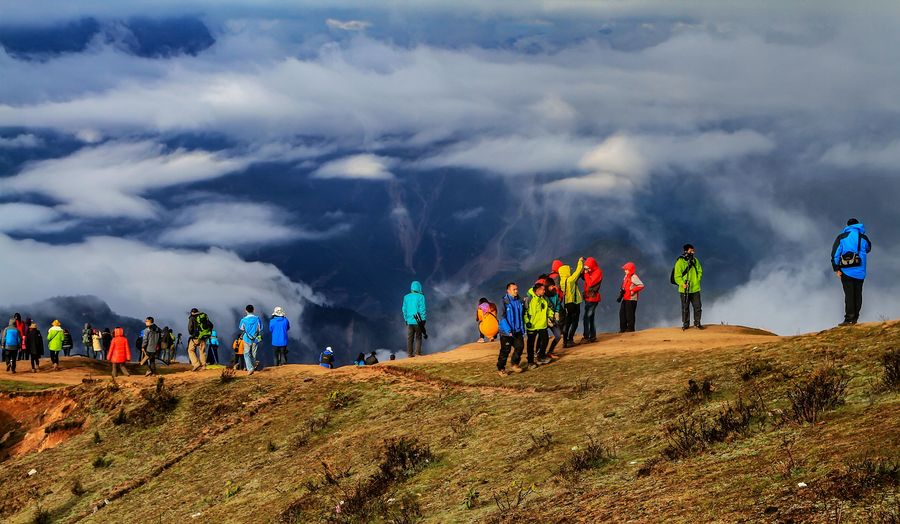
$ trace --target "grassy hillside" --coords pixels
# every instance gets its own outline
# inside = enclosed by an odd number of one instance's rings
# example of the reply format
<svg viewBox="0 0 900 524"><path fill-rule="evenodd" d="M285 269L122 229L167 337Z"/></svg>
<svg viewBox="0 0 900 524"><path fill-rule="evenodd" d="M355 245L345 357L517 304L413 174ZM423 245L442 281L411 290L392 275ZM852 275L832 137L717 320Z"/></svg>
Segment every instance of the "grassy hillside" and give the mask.
<svg viewBox="0 0 900 524"><path fill-rule="evenodd" d="M169 374L161 385L139 376L114 388L105 380L39 391L11 392L0 395L0 429L5 433L0 476L0 517L5 522L31 522L45 516L48 522L732 522L899 522L900 514L900 355L900 324L893 322L845 328L784 339L747 329L715 326L706 331L654 330L638 334L604 336L598 344L578 347L553 364L501 379L495 373L496 345L470 345L449 353L362 369L325 370L307 366L289 366L224 381L217 372Z"/></svg>

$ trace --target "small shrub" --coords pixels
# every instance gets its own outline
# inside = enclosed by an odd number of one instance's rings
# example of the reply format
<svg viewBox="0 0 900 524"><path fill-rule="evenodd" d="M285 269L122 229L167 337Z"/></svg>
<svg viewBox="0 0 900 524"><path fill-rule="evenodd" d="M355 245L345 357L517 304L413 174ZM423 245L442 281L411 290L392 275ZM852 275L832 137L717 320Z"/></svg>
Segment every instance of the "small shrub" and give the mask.
<svg viewBox="0 0 900 524"><path fill-rule="evenodd" d="M583 378L576 381L576 382L572 389L572 393L575 398L583 398L595 389L595 385L590 378Z"/></svg>
<svg viewBox="0 0 900 524"><path fill-rule="evenodd" d="M469 423L474 417L474 413L471 411L466 411L450 418L449 426L455 438L460 438L468 432L470 428Z"/></svg>
<svg viewBox="0 0 900 524"><path fill-rule="evenodd" d="M348 406L355 400L356 396L352 393L345 392L340 390L335 390L330 393L327 398L327 405L330 410L337 410Z"/></svg>
<svg viewBox="0 0 900 524"><path fill-rule="evenodd" d="M517 480L508 487L492 493L493 500L500 511L505 514L520 507L529 496L536 491L536 486L533 484L527 487Z"/></svg>
<svg viewBox="0 0 900 524"><path fill-rule="evenodd" d="M637 469L636 474L637 477L645 477L651 475L654 469L658 466L661 461L659 457L652 457L648 459Z"/></svg>
<svg viewBox="0 0 900 524"><path fill-rule="evenodd" d="M140 394L144 401L142 405L131 411L128 415L129 423L139 427L145 427L158 421L171 411L177 406L178 398L165 386L164 377L158 376L154 389L142 390Z"/></svg>
<svg viewBox="0 0 900 524"><path fill-rule="evenodd" d="M40 504L38 504L35 510L34 516L32 520L32 524L52 524L52 517L51 513Z"/></svg>
<svg viewBox="0 0 900 524"><path fill-rule="evenodd" d="M401 437L401 438L388 440L384 448L383 459L379 467L380 475L389 480L399 480L412 475L434 460L434 456L427 444L422 444L413 438Z"/></svg>
<svg viewBox="0 0 900 524"><path fill-rule="evenodd" d="M127 416L124 410L125 409L121 407L119 411L112 421L114 425L118 426L127 423Z"/></svg>
<svg viewBox="0 0 900 524"><path fill-rule="evenodd" d="M277 451L278 447L273 441L269 441L267 445L267 451L271 453Z"/></svg>
<svg viewBox="0 0 900 524"><path fill-rule="evenodd" d="M881 362L884 368L883 384L891 391L900 391L900 350L895 349L887 352L881 358Z"/></svg>
<svg viewBox="0 0 900 524"><path fill-rule="evenodd" d="M583 447L579 447L573 450L558 472L562 477L571 477L588 470L598 469L606 465L614 458L612 452L605 446L596 440L594 436L589 436L587 444Z"/></svg>
<svg viewBox="0 0 900 524"><path fill-rule="evenodd" d="M234 484L230 479L224 483L223 498L224 500L228 500L238 494L242 490L241 486Z"/></svg>
<svg viewBox="0 0 900 524"><path fill-rule="evenodd" d="M529 433L532 444L528 451L530 453L547 450L552 446L553 440L552 433L548 432L543 426L538 433Z"/></svg>
<svg viewBox="0 0 900 524"><path fill-rule="evenodd" d="M416 497L411 494L405 494L390 504L386 513L386 520L392 524L414 524L420 522L423 518L421 507Z"/></svg>
<svg viewBox="0 0 900 524"><path fill-rule="evenodd" d="M758 377L763 376L771 372L774 368L771 361L763 359L748 359L738 364L737 368L737 372L741 379L746 382Z"/></svg>
<svg viewBox="0 0 900 524"><path fill-rule="evenodd" d="M86 492L79 478L75 478L70 489L71 492L74 496L79 497L86 493Z"/></svg>
<svg viewBox="0 0 900 524"><path fill-rule="evenodd" d="M854 501L865 498L868 494L885 487L897 487L900 483L900 462L884 459L865 458L861 460L849 463L846 467L841 470L829 472L826 476L824 490L827 495L842 500Z"/></svg>
<svg viewBox="0 0 900 524"><path fill-rule="evenodd" d="M735 435L746 436L750 432L753 421L764 417L764 409L760 402L749 402L740 397L734 403L729 402L715 413L707 414L682 415L665 427L665 435L668 444L663 450L663 455L670 460L675 460L691 456L704 450L711 444L725 441Z"/></svg>
<svg viewBox="0 0 900 524"><path fill-rule="evenodd" d="M226 384L230 383L234 381L236 377L236 369L232 367L225 367L220 374L219 380L220 384Z"/></svg>
<svg viewBox="0 0 900 524"><path fill-rule="evenodd" d="M846 374L829 364L820 367L814 371L806 381L795 385L788 392L788 398L791 405L790 414L792 419L799 423L805 422L816 423L824 412L843 404L846 394L846 388L850 378Z"/></svg>
<svg viewBox="0 0 900 524"><path fill-rule="evenodd" d="M696 416L680 415L675 421L666 426L665 431L665 437L667 441L667 445L663 450L663 455L670 460L675 460L693 455L705 449L707 445L703 438L705 432L704 427L704 420L700 417Z"/></svg>
<svg viewBox="0 0 900 524"><path fill-rule="evenodd" d="M683 395L684 399L690 403L700 403L709 401L712 395L712 383L711 379L707 377L702 379L699 383L693 379L689 379L687 387Z"/></svg>
<svg viewBox="0 0 900 524"><path fill-rule="evenodd" d="M106 468L112 465L113 459L109 458L104 455L99 455L92 461L92 465L95 469Z"/></svg>
<svg viewBox="0 0 900 524"><path fill-rule="evenodd" d="M93 437L93 443L96 445L100 445L98 444L102 443L102 438L99 432L100 431L95 430Z"/></svg>
<svg viewBox="0 0 900 524"><path fill-rule="evenodd" d="M480 496L480 492L474 484L468 488L464 501L463 506L468 510L474 509L478 505Z"/></svg>

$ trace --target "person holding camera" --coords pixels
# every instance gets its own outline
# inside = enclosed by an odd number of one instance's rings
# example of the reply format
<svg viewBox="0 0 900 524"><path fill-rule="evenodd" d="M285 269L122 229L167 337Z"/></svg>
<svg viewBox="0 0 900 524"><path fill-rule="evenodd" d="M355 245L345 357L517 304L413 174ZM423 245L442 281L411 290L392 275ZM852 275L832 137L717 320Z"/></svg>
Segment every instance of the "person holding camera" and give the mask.
<svg viewBox="0 0 900 524"><path fill-rule="evenodd" d="M683 330L689 329L691 317L691 307L693 310L694 326L700 329L704 329L701 323L702 306L701 299L701 282L703 271L700 262L695 255L695 247L690 244L684 244L682 255L678 257L674 266L671 280L677 287L680 293Z"/></svg>
<svg viewBox="0 0 900 524"><path fill-rule="evenodd" d="M851 218L842 232L835 240L832 250L832 266L836 276L840 278L845 296L845 317L840 326L854 325L858 322L862 304L862 289L866 274L867 256L873 246L865 233L865 226L855 218Z"/></svg>

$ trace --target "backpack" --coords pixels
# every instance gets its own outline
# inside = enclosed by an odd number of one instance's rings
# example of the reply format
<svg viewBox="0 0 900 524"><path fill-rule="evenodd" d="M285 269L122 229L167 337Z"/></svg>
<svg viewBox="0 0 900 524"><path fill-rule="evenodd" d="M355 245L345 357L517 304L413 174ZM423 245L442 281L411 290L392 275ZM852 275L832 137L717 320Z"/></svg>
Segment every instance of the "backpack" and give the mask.
<svg viewBox="0 0 900 524"><path fill-rule="evenodd" d="M200 335L201 334L211 334L211 333L215 325L209 320L208 316L204 313L199 313L196 320Z"/></svg>
<svg viewBox="0 0 900 524"><path fill-rule="evenodd" d="M14 328L6 328L4 331L4 345L8 348L18 348L21 344L21 342L18 330Z"/></svg>
<svg viewBox="0 0 900 524"><path fill-rule="evenodd" d="M862 266L862 260L860 256L862 236L864 236L861 233L857 232L858 237L857 252L846 252L841 255L839 262L839 267L844 268L850 268Z"/></svg>
<svg viewBox="0 0 900 524"><path fill-rule="evenodd" d="M328 354L323 352L320 359L320 362L324 364L332 365L334 361L334 356L332 352L332 354Z"/></svg>

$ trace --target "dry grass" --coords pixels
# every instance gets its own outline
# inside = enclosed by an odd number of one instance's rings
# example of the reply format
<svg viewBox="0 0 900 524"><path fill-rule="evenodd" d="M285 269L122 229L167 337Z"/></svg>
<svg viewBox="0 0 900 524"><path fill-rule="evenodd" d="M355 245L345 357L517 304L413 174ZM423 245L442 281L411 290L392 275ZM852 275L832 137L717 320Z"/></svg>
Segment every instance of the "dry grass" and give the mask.
<svg viewBox="0 0 900 524"><path fill-rule="evenodd" d="M151 424L133 424L131 415L155 390L151 384L112 390L101 383L82 384L67 392L80 403L66 419L84 421L83 431L57 447L4 460L0 469L0 521L21 524L34 518L34 501L27 493L30 485L51 479L56 488L45 493L41 504L58 522L189 522L194 513L211 522L359 522L371 513L373 522L502 522L637 521L641 522L764 521L826 522L834 518L837 500L844 522L887 521L900 514L890 498L893 458L900 456L900 396L881 385L886 371L880 356L900 346L900 326L891 323L727 348L619 353L606 344L603 357L564 357L553 364L502 379L492 371L493 354L472 361L403 363L408 372L396 373L349 369L326 374L311 368L282 368L276 373L221 383L218 374L193 381L173 375L164 386L178 400ZM778 423L793 418L797 387L807 387L827 360L840 372L838 401L818 404L815 424ZM659 460L669 443L664 429L682 419L696 422L702 443L675 461ZM829 491L827 503L812 496L814 489L839 481L850 487L856 481L858 497ZM600 453L587 452L593 434L617 437L614 447L603 441ZM681 401L691 378L698 384L700 402ZM564 463L581 473L568 481L557 475ZM92 462L100 456L114 460L109 467L94 469ZM703 377L714 377L709 398L703 398ZM823 380L809 390L819 392L836 383ZM859 456L873 457L874 469L860 462ZM22 474L33 468L40 472L37 481ZM361 513L345 513L349 500ZM790 380L777 370L789 370L798 377ZM72 494L77 479L83 496ZM113 424L121 411L127 423ZM36 408L36 419L49 405Z"/></svg>

